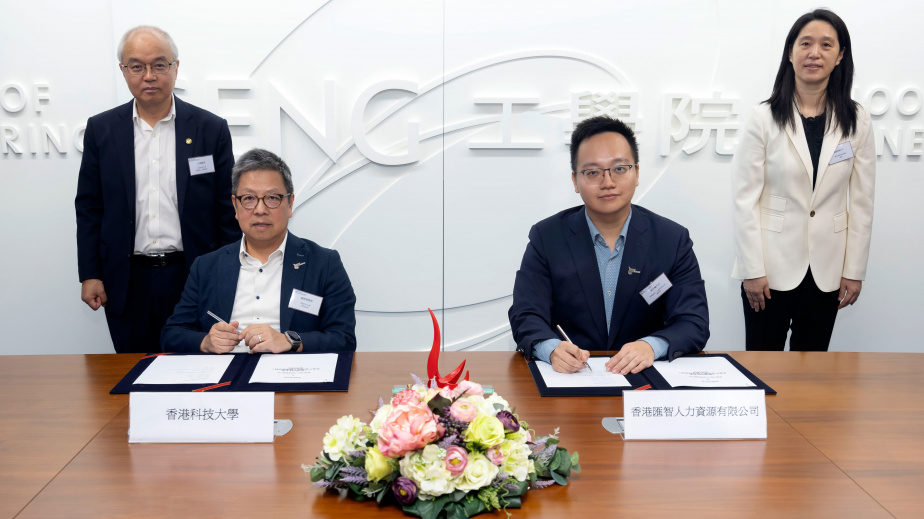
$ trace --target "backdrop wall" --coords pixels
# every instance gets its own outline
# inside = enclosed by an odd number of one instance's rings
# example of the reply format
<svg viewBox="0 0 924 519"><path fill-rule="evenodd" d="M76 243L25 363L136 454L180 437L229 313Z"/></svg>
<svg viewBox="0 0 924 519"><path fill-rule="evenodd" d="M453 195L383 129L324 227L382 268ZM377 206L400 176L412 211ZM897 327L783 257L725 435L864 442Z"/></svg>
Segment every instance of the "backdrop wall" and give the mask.
<svg viewBox="0 0 924 519"><path fill-rule="evenodd" d="M356 291L359 350L426 350L431 339L427 307L440 317L446 349L513 349L507 318L514 278L533 222L580 202L571 185L567 141L575 122L602 112L632 121L640 139L641 182L634 201L689 227L706 283L712 328L709 350L744 349L739 282L732 279L731 160L748 107L769 96L788 27L815 4L802 1L656 1L318 0L298 2L148 1L0 2L0 174L3 184L0 269L2 354L112 352L104 315L88 309L79 299L73 202L86 118L130 99L114 54L124 30L149 23L170 31L181 51L177 95L229 119L236 156L256 145L281 153L295 172L297 210L290 224L294 233L340 251ZM831 349L841 351L924 351L914 334L924 285L914 270L922 257L924 220L914 195L922 189L921 156L924 151L924 65L918 53L924 44L918 21L924 17L924 3L890 0L874 3L843 0L828 5L846 20L853 40L856 71L854 98L872 110L879 149L875 220L868 275L859 303L839 314Z"/></svg>

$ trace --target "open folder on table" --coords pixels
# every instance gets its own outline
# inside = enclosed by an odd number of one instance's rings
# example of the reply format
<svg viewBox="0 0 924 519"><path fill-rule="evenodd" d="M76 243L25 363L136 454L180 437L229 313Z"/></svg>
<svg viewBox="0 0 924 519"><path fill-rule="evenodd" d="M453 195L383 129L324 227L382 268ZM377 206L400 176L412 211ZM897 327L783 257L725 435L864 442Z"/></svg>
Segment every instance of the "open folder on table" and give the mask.
<svg viewBox="0 0 924 519"><path fill-rule="evenodd" d="M354 352L335 353L307 353L267 354L178 354L174 353L154 354L143 357L132 369L110 392L115 395L133 392L233 391L311 392L320 391L348 391Z"/></svg>
<svg viewBox="0 0 924 519"><path fill-rule="evenodd" d="M541 361L529 361L528 366L541 396L621 396L624 390L649 389L762 389L768 394L777 394L774 390L727 354L699 354L675 358L672 362L658 361L652 366L637 374L613 375L605 372L604 364L611 356L592 356L588 361L594 373L585 368L574 374L556 373L549 364Z"/></svg>

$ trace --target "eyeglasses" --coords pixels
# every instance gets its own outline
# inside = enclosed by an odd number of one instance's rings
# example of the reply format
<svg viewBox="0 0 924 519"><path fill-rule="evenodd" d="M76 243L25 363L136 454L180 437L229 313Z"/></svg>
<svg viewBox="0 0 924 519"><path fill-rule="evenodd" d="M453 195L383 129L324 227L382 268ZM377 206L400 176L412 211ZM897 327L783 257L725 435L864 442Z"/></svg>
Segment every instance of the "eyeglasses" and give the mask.
<svg viewBox="0 0 924 519"><path fill-rule="evenodd" d="M256 208L259 202L262 201L267 208L274 209L279 207L284 199L293 193L279 194L271 193L260 197L253 195L233 195L238 201L242 207L248 210L252 210Z"/></svg>
<svg viewBox="0 0 924 519"><path fill-rule="evenodd" d="M138 62L133 62L127 65L120 64L121 69L131 75L136 76L144 75L149 66L153 74L157 75L162 74L166 74L176 62L176 60L172 62L160 61L156 61L150 64L146 64Z"/></svg>
<svg viewBox="0 0 924 519"><path fill-rule="evenodd" d="M631 164L627 165L616 165L611 168L600 169L600 168L581 170L580 172L584 177L586 181L596 183L602 183L606 171L610 171L610 176L612 180L617 181L623 179L633 168L637 168L638 164Z"/></svg>

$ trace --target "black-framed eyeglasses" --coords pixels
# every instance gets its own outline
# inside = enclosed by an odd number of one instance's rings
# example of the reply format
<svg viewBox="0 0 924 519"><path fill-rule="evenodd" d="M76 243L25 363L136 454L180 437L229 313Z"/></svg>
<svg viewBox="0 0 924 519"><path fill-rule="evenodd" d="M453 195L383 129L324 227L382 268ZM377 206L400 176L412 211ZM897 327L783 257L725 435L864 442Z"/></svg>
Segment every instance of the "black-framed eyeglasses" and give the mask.
<svg viewBox="0 0 924 519"><path fill-rule="evenodd" d="M597 168L582 170L580 172L588 182L602 182L606 171L609 171L611 178L615 181L624 178L633 168L637 168L638 164L630 164L626 165L616 165L610 168Z"/></svg>
<svg viewBox="0 0 924 519"><path fill-rule="evenodd" d="M238 201L242 207L248 210L252 210L256 208L259 202L262 201L267 208L272 209L278 208L286 197L292 195L292 193L280 194L270 193L260 197L248 194L244 195L233 195Z"/></svg>
<svg viewBox="0 0 924 519"><path fill-rule="evenodd" d="M145 64L140 62L132 62L127 65L119 64L122 71L135 76L144 75L149 66L154 75L166 74L177 61L169 62L160 60L149 64Z"/></svg>

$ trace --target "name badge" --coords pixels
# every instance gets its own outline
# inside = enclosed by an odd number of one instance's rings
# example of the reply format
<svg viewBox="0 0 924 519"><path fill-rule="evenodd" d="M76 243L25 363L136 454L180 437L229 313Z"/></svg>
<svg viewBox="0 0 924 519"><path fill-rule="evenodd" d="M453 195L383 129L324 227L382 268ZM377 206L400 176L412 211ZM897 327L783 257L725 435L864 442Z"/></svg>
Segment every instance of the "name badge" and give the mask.
<svg viewBox="0 0 924 519"><path fill-rule="evenodd" d="M645 288L640 293L647 303L650 305L665 293L669 289L672 287L672 283L668 279L664 273L662 273Z"/></svg>
<svg viewBox="0 0 924 519"><path fill-rule="evenodd" d="M292 309L318 316L323 299L323 297L306 292L294 288L288 305Z"/></svg>
<svg viewBox="0 0 924 519"><path fill-rule="evenodd" d="M221 393L195 392L132 392L130 396L130 408L129 443L245 443L274 441L274 392L225 392Z"/></svg>
<svg viewBox="0 0 924 519"><path fill-rule="evenodd" d="M750 390L675 390L653 391L623 391L624 414L624 439L629 440L739 439L767 439L767 421L764 389Z"/></svg>
<svg viewBox="0 0 924 519"><path fill-rule="evenodd" d="M849 141L845 141L837 146L831 159L828 165L832 165L854 157L851 145Z"/></svg>
<svg viewBox="0 0 924 519"><path fill-rule="evenodd" d="M215 171L214 163L212 155L207 155L205 156L188 158L190 173L191 176L201 175L207 173L214 173Z"/></svg>

